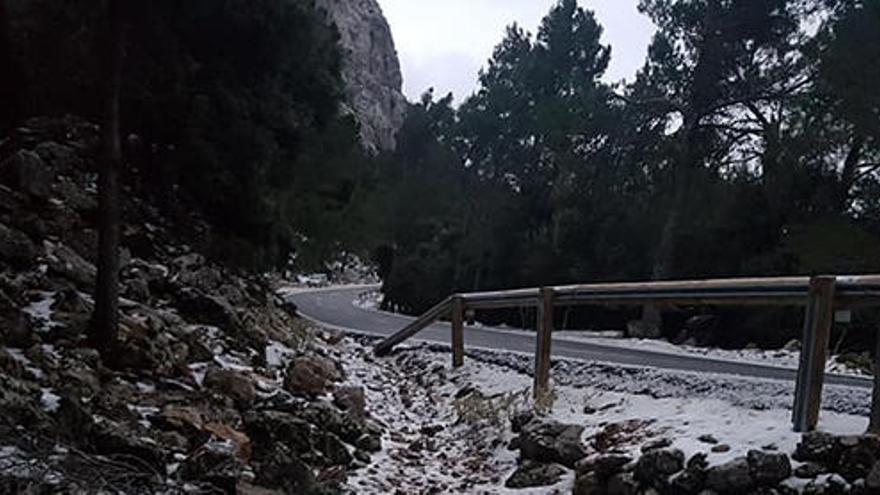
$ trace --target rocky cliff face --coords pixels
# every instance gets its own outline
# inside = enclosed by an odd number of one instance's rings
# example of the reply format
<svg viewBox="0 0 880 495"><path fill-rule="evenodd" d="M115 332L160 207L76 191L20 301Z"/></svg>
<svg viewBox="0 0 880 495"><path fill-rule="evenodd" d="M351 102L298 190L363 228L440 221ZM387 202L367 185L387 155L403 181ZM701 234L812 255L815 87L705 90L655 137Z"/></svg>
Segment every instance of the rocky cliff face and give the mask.
<svg viewBox="0 0 880 495"><path fill-rule="evenodd" d="M403 121L406 107L406 102L401 90L402 79L399 61L389 26L376 0L318 0L317 5L328 12L330 21L336 25L341 35L341 45L344 52L344 67L343 74L347 88L348 111L353 112L361 127L361 136L366 147L373 151L394 149L395 145L395 136Z"/></svg>

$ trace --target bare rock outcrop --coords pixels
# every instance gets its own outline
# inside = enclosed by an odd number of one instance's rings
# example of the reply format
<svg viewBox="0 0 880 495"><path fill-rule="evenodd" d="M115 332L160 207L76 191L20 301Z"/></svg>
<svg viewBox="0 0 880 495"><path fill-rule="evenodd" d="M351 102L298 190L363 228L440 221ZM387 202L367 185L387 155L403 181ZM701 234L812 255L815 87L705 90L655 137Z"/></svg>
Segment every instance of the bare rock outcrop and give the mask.
<svg viewBox="0 0 880 495"><path fill-rule="evenodd" d="M317 6L327 11L330 22L335 24L340 34L344 60L343 75L346 85L348 108L360 125L362 142L366 148L372 151L389 150L395 148L395 136L402 124L406 109L406 101L402 93L402 78L400 65L389 25L376 0L317 0Z"/></svg>

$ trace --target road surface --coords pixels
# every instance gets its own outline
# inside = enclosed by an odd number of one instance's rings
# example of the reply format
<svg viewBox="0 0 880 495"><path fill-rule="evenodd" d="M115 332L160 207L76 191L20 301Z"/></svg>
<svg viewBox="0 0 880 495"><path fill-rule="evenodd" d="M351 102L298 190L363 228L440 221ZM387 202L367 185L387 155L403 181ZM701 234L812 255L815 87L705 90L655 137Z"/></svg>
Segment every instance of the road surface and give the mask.
<svg viewBox="0 0 880 495"><path fill-rule="evenodd" d="M796 381L796 369L741 362L722 360L693 355L666 353L649 350L566 340L554 339L552 347L552 357L692 372L723 374L774 380ZM358 295L370 289L364 287L328 289L290 293L284 297L296 305L300 314L320 324L357 333L376 336L389 336L406 326L414 318L361 308L352 304ZM493 350L534 354L536 337L530 332L467 326L465 330L465 349L476 347ZM435 323L418 334L413 340L444 344L450 344L451 331L448 323ZM831 374L826 374L826 384L868 388L872 386L870 378Z"/></svg>

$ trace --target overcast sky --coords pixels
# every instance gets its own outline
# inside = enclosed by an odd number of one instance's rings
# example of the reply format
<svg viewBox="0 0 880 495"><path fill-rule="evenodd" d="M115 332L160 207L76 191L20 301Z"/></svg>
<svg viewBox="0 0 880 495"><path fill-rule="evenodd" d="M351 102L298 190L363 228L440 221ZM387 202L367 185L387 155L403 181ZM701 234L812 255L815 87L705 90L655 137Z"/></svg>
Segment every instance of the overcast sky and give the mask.
<svg viewBox="0 0 880 495"><path fill-rule="evenodd" d="M437 94L442 95L452 91L459 102L476 89L476 80L479 69L484 67L494 48L501 40L506 26L515 22L533 33L556 0L379 0L391 27L401 61L404 79L404 92L409 99L416 100L428 87L434 87ZM647 46L655 29L651 21L636 11L637 0L579 0L580 5L594 11L605 30L603 43L612 44L612 61L605 80L612 81L632 78L645 59Z"/></svg>

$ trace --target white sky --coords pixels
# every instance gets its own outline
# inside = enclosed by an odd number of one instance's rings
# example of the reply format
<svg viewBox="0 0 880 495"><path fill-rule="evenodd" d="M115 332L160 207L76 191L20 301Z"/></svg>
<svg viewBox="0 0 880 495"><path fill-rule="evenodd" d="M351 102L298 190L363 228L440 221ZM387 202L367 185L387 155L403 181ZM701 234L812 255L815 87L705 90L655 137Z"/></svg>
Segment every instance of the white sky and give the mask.
<svg viewBox="0 0 880 495"><path fill-rule="evenodd" d="M505 27L516 22L534 35L541 20L557 0L378 0L391 26L401 61L404 79L404 92L409 99L416 101L427 88L434 87L435 93L442 96L452 90L458 102L476 90L478 70L485 65L493 50L503 37ZM603 43L612 45L612 60L605 79L613 82L633 77L644 61L648 44L654 32L654 26L648 18L638 13L636 6L639 0L579 0L580 5L595 12L598 19L605 29Z"/></svg>

